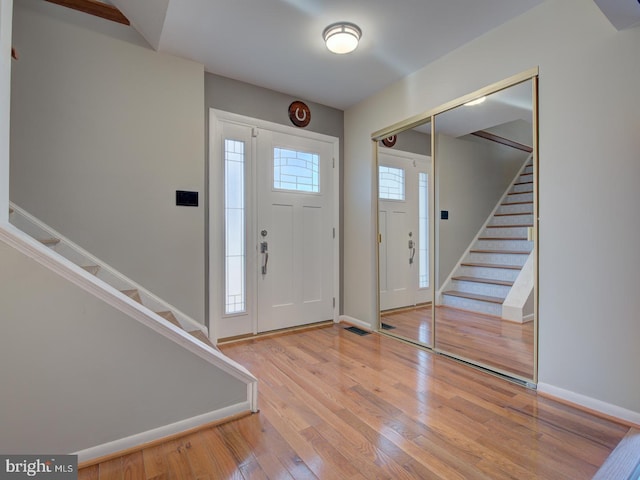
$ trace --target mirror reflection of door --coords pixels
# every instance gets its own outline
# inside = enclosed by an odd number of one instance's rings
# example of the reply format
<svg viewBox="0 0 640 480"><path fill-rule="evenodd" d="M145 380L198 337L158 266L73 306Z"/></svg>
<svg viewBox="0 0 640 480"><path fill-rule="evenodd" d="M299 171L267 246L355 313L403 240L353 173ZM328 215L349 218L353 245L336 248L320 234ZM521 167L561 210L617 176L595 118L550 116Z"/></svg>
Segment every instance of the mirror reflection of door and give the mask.
<svg viewBox="0 0 640 480"><path fill-rule="evenodd" d="M430 125L398 134L397 142L390 148L380 146L378 150L378 195L379 257L379 298L381 314L381 328L390 334L432 347L432 326L431 303L433 296L432 267L432 244L433 222L430 213L430 198L432 187L432 172L430 152Z"/></svg>
<svg viewBox="0 0 640 480"><path fill-rule="evenodd" d="M529 80L489 95L484 102L473 105L463 105L435 116L436 208L437 214L436 238L435 349L439 351L507 375L527 381L535 380L534 335L535 236L533 232L534 222L534 147L533 81Z"/></svg>

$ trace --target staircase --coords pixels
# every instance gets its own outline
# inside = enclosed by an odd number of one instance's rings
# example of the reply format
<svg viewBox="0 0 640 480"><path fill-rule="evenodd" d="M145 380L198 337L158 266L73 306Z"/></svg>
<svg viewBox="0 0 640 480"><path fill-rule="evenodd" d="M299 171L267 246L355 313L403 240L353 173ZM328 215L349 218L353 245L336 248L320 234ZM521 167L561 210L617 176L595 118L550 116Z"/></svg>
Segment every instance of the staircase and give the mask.
<svg viewBox="0 0 640 480"><path fill-rule="evenodd" d="M528 229L533 226L533 165L530 157L512 183L450 276L444 283L439 296L439 304L450 307L501 317L503 304L519 277L523 268L533 249L533 241L528 240Z"/></svg>
<svg viewBox="0 0 640 480"><path fill-rule="evenodd" d="M118 290L120 294L129 298L147 309L147 314L159 322L167 322L189 333L193 339L217 350L214 344L209 340L206 327L159 298L92 255L31 215L12 203L9 210L9 220L11 224L68 260L105 283L105 287L108 286Z"/></svg>

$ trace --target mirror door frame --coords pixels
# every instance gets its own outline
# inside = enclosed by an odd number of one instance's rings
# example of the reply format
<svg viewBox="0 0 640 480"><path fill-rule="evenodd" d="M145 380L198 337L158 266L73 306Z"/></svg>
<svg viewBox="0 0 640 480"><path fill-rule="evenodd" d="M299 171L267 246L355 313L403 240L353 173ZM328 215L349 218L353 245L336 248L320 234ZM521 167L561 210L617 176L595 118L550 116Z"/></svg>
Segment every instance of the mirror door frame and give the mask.
<svg viewBox="0 0 640 480"><path fill-rule="evenodd" d="M430 123L432 170L435 186L438 175L438 160L435 148L435 124L437 115L456 108L481 97L489 95L527 81L532 81L532 99L533 169L534 183L533 200L534 280L533 301L534 305L533 346L533 379L523 378L488 365L460 358L436 348L437 332L434 313L437 291L434 287L434 296L432 300L431 337L432 341L430 346L415 342L415 345L472 365L481 369L517 382L534 389L538 381L538 333L539 323L538 305L539 257L538 253L539 233L539 173L538 138L539 132L538 119L538 84L539 68L535 67L477 90L432 109L403 120L371 134L374 167L372 200L375 204L374 221L376 235L375 244L379 245L380 237L378 203L378 167L379 163L378 150L379 143L384 139L426 123ZM382 320L380 313L380 261L378 252L375 266L377 291L375 292L376 304L378 314L377 327L378 332L407 342L414 343L407 339L397 337L381 328ZM429 190L429 208L431 217L436 221L436 188ZM434 228L430 235L430 244L435 252L431 257L435 258L439 248ZM430 262L431 282L435 280L434 262Z"/></svg>

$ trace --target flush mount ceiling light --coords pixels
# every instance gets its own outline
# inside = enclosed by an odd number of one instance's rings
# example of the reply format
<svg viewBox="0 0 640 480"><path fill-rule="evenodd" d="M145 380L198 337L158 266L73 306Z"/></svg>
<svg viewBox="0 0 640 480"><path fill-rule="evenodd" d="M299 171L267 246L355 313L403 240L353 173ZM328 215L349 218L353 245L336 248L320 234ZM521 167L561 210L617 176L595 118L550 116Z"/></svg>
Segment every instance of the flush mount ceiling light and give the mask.
<svg viewBox="0 0 640 480"><path fill-rule="evenodd" d="M347 22L339 22L330 25L323 30L323 38L329 51L336 54L346 54L355 50L362 35L361 29L355 24Z"/></svg>
<svg viewBox="0 0 640 480"><path fill-rule="evenodd" d="M466 106L471 106L478 105L486 101L486 96L483 96L471 101L464 104Z"/></svg>

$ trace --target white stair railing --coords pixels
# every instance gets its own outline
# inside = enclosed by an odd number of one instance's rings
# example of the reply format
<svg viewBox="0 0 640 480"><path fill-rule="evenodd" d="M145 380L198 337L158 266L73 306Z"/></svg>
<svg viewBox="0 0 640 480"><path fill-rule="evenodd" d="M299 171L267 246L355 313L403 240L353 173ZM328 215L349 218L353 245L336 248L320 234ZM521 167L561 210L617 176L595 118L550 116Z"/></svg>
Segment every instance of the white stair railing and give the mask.
<svg viewBox="0 0 640 480"><path fill-rule="evenodd" d="M99 266L95 276L117 290L137 290L144 306L153 312L164 311L171 311L184 329L188 331L200 330L208 336L208 330L205 325L197 321L157 296L150 291L127 277L103 261L93 255L26 211L11 202L10 207L11 212L9 219L11 224L37 240L56 239L60 241L50 245L51 249L63 257L80 267L89 266Z"/></svg>
<svg viewBox="0 0 640 480"><path fill-rule="evenodd" d="M206 334L206 327L157 297L84 250L14 204L11 204L10 224L0 224L0 240L26 255L52 271L132 318L185 348L214 366L219 368L247 385L247 402L252 412L257 412L257 379L243 366L226 356L217 349L196 339L186 331L191 327L202 330ZM132 289L139 289L143 301L150 302L151 307L172 311L184 328L180 328L158 315L148 307L128 297L121 292L123 285ZM118 282L114 287L104 280L82 268L84 262L98 266ZM48 238L57 238L61 241L52 248L39 241ZM54 248L63 250L57 253Z"/></svg>

